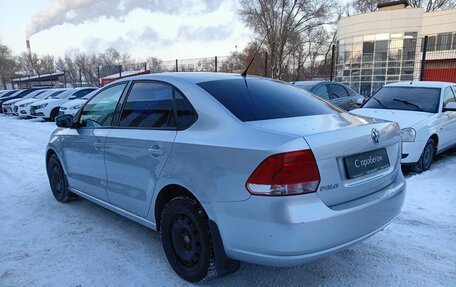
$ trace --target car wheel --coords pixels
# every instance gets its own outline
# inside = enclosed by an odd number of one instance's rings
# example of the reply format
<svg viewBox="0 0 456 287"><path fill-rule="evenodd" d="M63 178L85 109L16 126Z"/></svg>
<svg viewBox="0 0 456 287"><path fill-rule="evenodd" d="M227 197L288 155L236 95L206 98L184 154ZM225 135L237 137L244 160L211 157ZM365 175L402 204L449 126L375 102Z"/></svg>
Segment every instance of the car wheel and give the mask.
<svg viewBox="0 0 456 287"><path fill-rule="evenodd" d="M419 160L415 166L413 168L414 171L420 173L429 170L432 164L435 157L436 149L435 142L433 139L429 139L425 147L424 148Z"/></svg>
<svg viewBox="0 0 456 287"><path fill-rule="evenodd" d="M217 274L212 241L208 225L208 219L206 214L200 205L195 200L188 197L176 197L169 202L164 208L162 214L160 228L163 248L169 263L176 273L183 279L193 283L213 277Z"/></svg>
<svg viewBox="0 0 456 287"><path fill-rule="evenodd" d="M58 115L59 111L60 108L55 108L51 111L50 116L50 121L55 121L55 119Z"/></svg>
<svg viewBox="0 0 456 287"><path fill-rule="evenodd" d="M77 196L69 191L67 179L60 162L58 158L54 153L49 158L47 165L47 172L52 192L56 200L60 202L65 203L73 199L77 198Z"/></svg>

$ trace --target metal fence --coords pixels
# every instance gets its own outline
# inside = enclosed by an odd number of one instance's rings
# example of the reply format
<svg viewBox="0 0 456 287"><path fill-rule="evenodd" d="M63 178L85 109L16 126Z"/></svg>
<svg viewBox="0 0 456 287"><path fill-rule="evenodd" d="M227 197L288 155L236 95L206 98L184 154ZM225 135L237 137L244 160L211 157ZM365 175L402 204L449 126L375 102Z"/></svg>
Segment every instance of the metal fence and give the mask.
<svg viewBox="0 0 456 287"><path fill-rule="evenodd" d="M6 88L26 88L34 86L69 87L98 86L102 86L117 79L129 76L150 73L173 72L217 72L240 73L244 71L248 59L244 56L243 61L238 53L230 56L221 56L163 61L156 59L147 62L127 63L116 65L92 66L76 67L62 71L51 71L41 74L21 75L20 77L12 78L3 83ZM329 73L322 75L317 71L312 73L312 69L308 69L311 72L300 70L292 65L288 67L287 78L282 80L298 80L329 79ZM268 66L267 53L260 51L256 56L249 70L249 74L265 76L271 76L271 67Z"/></svg>
<svg viewBox="0 0 456 287"><path fill-rule="evenodd" d="M334 80L346 84L362 95L369 96L385 84L401 81L411 81L416 80L456 82L456 33L445 33L417 38L416 33L398 33L395 38L395 34L390 34L385 40L380 37L369 39L366 35L362 41L340 41L337 45L332 57L335 57L335 72L333 76Z"/></svg>

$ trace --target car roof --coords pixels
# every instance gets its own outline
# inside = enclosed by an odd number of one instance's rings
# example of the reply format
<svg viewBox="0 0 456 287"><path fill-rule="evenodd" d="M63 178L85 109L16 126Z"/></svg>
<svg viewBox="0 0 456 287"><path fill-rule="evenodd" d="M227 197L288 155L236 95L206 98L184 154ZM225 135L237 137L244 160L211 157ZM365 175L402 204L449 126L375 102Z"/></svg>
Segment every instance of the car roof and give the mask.
<svg viewBox="0 0 456 287"><path fill-rule="evenodd" d="M456 85L455 83L444 82L432 81L416 81L410 82L406 81L408 82L403 82L391 83L384 86L387 87L419 87L438 88L442 88L454 85Z"/></svg>
<svg viewBox="0 0 456 287"><path fill-rule="evenodd" d="M182 80L187 82L196 84L198 83L212 81L220 80L239 79L244 79L240 74L229 73L209 72L165 72L167 73L162 73L141 75L123 78L116 81L112 83L121 82L127 80ZM248 75L247 78L250 79L256 78L257 79L264 79L271 80L268 78L260 77L258 76Z"/></svg>
<svg viewBox="0 0 456 287"><path fill-rule="evenodd" d="M299 81L291 82L291 84L296 85L303 85L312 86L322 83L328 82L330 81L325 81L321 80L319 81Z"/></svg>

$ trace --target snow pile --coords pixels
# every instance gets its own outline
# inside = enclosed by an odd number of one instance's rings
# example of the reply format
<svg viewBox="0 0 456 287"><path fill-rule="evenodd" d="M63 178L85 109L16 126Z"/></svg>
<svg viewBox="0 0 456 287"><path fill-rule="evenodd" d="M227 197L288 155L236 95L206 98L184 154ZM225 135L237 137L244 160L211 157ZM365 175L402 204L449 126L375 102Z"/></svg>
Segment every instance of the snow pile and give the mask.
<svg viewBox="0 0 456 287"><path fill-rule="evenodd" d="M69 204L61 204L55 201L50 191L45 171L44 150L50 134L56 125L35 120L20 120L0 115L0 286L185 286L189 284L181 280L169 266L163 252L158 234L144 227L85 200L76 201ZM456 149L441 156L429 172L408 176L408 194L402 214L382 232L349 249L306 265L292 268L275 268L243 263L237 273L203 283L202 286L301 286L305 285L364 286L456 286Z"/></svg>

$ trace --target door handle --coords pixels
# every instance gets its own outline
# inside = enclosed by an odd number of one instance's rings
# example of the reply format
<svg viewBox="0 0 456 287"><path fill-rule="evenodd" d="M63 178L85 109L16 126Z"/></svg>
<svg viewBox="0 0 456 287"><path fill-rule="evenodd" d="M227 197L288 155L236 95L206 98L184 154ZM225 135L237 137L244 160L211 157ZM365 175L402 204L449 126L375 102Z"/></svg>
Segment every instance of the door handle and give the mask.
<svg viewBox="0 0 456 287"><path fill-rule="evenodd" d="M99 142L94 142L96 143L93 143L94 148L97 150L101 150L103 146L103 143Z"/></svg>
<svg viewBox="0 0 456 287"><path fill-rule="evenodd" d="M149 149L148 150L151 155L156 157L162 155L166 154L165 153L165 151L161 149L158 145L155 145Z"/></svg>
<svg viewBox="0 0 456 287"><path fill-rule="evenodd" d="M148 151L151 155L156 157L159 156L164 155L164 150L160 149L159 146L153 146L153 147L148 149Z"/></svg>

